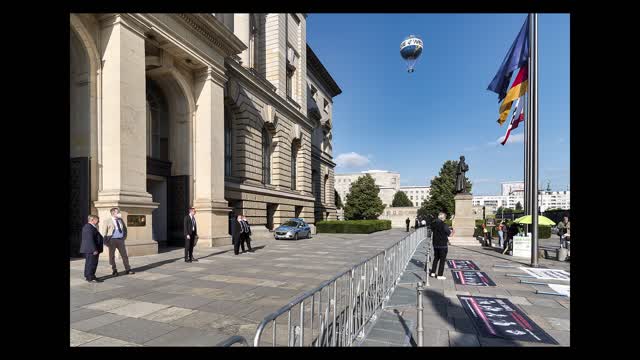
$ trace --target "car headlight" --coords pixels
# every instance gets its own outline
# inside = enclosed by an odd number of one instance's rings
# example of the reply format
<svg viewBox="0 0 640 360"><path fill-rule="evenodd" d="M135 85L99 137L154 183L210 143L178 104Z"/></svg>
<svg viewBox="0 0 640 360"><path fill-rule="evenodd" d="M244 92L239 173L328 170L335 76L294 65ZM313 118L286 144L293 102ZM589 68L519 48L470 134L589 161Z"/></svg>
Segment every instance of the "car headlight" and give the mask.
<svg viewBox="0 0 640 360"><path fill-rule="evenodd" d="M293 234L293 232L292 231L288 231L287 234L288 236L292 236Z"/></svg>

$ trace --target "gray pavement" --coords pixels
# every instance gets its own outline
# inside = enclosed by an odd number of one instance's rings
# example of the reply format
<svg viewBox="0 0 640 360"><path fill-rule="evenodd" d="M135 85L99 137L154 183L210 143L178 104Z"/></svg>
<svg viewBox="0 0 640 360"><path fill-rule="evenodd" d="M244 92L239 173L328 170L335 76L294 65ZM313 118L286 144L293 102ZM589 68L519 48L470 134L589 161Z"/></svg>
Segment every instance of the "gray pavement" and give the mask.
<svg viewBox="0 0 640 360"><path fill-rule="evenodd" d="M483 287L459 285L455 284L448 267L445 267L446 280L429 279L430 283L423 295L424 346L509 346L513 347L526 346L570 346L570 298L560 296L536 294L536 289L543 291L554 292L548 286L522 284L518 278L504 276L508 274L526 274L517 268L494 267L495 264L528 267L530 260L499 254L498 249L485 248L478 246L449 246L448 259L459 259L472 260L496 283L496 287ZM417 346L416 324L417 320L417 298L416 285L420 278L425 278L424 267L426 242L422 242L407 266L398 286L375 322L368 327L366 336L359 346ZM506 298L519 308L532 320L560 344L556 345L482 337L462 307L457 295L474 295ZM539 259L539 267L570 270L570 263L547 259ZM541 241L541 245L553 247L558 245L557 236ZM539 282L562 283L561 281L552 281L525 279Z"/></svg>
<svg viewBox="0 0 640 360"><path fill-rule="evenodd" d="M262 319L301 293L312 289L324 281L377 253L407 235L402 229L393 229L368 235L352 234L318 234L309 239L294 241L259 240L252 242L255 252L233 255L232 245L208 249L194 249L194 256L200 261L186 264L183 260L183 248L169 249L155 255L129 258L135 274L112 277L107 252L101 254L97 274L105 282L88 284L83 277L84 259L70 260L70 346L211 346L233 335L242 335L252 342L256 327ZM120 271L124 270L121 260L116 260ZM415 327L409 320L408 327Z"/></svg>

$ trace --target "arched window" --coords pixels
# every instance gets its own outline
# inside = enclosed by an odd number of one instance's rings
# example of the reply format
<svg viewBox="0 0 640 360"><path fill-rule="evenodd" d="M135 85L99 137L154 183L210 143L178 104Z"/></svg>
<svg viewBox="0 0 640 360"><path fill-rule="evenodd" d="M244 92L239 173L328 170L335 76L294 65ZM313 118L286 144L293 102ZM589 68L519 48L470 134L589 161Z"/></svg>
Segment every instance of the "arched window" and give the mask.
<svg viewBox="0 0 640 360"><path fill-rule="evenodd" d="M262 140L263 162L263 176L262 180L263 184L271 184L271 146L272 142L271 135L267 129L263 127L262 134Z"/></svg>
<svg viewBox="0 0 640 360"><path fill-rule="evenodd" d="M232 149L231 116L229 108L225 108L224 119L224 125L225 159L225 176L231 176L232 172Z"/></svg>
<svg viewBox="0 0 640 360"><path fill-rule="evenodd" d="M154 81L148 80L146 84L147 112L147 152L149 157L160 160L169 161L169 146L168 142L169 130L168 107L166 99L163 93Z"/></svg>

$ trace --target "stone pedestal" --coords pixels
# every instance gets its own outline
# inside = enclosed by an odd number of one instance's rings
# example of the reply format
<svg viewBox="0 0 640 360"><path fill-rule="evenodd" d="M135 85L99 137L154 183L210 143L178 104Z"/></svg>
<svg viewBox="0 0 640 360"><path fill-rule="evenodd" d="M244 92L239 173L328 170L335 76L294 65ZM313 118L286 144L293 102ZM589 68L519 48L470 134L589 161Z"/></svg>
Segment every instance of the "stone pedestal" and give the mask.
<svg viewBox="0 0 640 360"><path fill-rule="evenodd" d="M455 236L450 238L451 245L479 245L478 241L473 236L475 225L475 220L473 212L472 199L472 194L459 194L455 196L455 217L452 226L455 231Z"/></svg>

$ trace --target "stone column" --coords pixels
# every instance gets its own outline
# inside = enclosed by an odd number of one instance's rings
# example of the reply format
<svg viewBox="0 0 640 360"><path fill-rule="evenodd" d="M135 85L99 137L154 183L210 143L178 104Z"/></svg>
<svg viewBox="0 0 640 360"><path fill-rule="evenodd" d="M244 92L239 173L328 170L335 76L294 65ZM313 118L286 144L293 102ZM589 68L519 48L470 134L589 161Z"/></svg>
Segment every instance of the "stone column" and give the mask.
<svg viewBox="0 0 640 360"><path fill-rule="evenodd" d="M250 13L234 13L234 26L233 30L235 35L249 48L250 36ZM244 67L249 67L250 63L249 54L249 49L247 48L239 55L241 60Z"/></svg>
<svg viewBox="0 0 640 360"><path fill-rule="evenodd" d="M98 201L94 202L100 217L101 230L104 234L104 222L110 216L109 209L113 207L119 207L126 223L128 215L146 215L145 226L129 227L126 241L127 251L130 256L153 254L157 252L157 244L152 238L152 212L159 204L152 202L152 197L146 190L146 106L144 34L122 15L117 14L104 17L101 22L102 92L102 118L101 152L102 156L102 187L98 194Z"/></svg>
<svg viewBox="0 0 640 360"><path fill-rule="evenodd" d="M196 87L197 109L195 119L195 156L194 163L195 173L194 206L197 212L196 217L198 225L199 240L196 246L201 247L210 247L230 244L231 240L228 234L228 214L231 209L227 206L227 202L224 197L224 85L227 79L221 70L209 67L197 74Z"/></svg>

